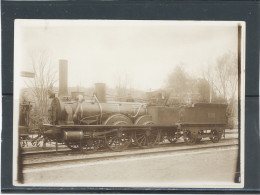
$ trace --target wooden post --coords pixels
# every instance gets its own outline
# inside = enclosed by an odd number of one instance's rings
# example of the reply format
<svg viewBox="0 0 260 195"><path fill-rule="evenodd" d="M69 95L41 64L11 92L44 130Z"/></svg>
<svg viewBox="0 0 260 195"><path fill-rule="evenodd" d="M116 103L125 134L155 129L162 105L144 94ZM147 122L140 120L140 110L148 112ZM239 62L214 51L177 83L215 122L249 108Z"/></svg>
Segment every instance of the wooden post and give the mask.
<svg viewBox="0 0 260 195"><path fill-rule="evenodd" d="M80 139L79 148L82 153L83 149L81 140Z"/></svg>
<svg viewBox="0 0 260 195"><path fill-rule="evenodd" d="M56 141L55 145L56 143L55 147L56 145L56 154L58 151L58 145L57 138L55 141Z"/></svg>

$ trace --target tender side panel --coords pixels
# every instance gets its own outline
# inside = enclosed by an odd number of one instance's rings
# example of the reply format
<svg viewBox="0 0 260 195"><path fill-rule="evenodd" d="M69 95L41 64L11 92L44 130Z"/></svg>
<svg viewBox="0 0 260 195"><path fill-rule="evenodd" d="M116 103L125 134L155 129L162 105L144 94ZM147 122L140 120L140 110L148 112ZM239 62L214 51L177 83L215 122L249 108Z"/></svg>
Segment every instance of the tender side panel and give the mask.
<svg viewBox="0 0 260 195"><path fill-rule="evenodd" d="M176 125L176 123L178 123L180 119L179 113L180 111L181 110L173 107L157 106L150 106L152 107L148 107L148 114L152 116L152 120L154 121L156 125Z"/></svg>
<svg viewBox="0 0 260 195"><path fill-rule="evenodd" d="M181 114L181 123L184 124L212 124L210 125L227 124L226 111L227 106L223 104L195 104L194 107L189 107L185 109L183 114Z"/></svg>

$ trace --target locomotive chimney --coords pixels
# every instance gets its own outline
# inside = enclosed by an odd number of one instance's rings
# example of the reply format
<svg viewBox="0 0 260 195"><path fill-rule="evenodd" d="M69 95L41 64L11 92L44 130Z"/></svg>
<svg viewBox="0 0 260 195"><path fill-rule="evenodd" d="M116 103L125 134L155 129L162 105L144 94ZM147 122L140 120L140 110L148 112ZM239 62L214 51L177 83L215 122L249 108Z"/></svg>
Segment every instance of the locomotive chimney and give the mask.
<svg viewBox="0 0 260 195"><path fill-rule="evenodd" d="M105 103L106 101L106 87L105 83L95 83L95 93L99 101L100 102Z"/></svg>
<svg viewBox="0 0 260 195"><path fill-rule="evenodd" d="M59 59L59 93L58 95L59 97L64 96L68 96L68 61L66 60L61 59L60 61Z"/></svg>

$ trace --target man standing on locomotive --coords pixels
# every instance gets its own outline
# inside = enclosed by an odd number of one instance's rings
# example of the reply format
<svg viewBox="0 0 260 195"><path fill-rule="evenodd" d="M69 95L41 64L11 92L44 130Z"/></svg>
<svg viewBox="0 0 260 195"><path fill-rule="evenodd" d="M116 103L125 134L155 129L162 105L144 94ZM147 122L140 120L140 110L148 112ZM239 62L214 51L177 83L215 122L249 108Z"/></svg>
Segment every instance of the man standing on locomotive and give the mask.
<svg viewBox="0 0 260 195"><path fill-rule="evenodd" d="M57 125L59 120L60 110L61 112L60 103L58 97L55 96L55 92L52 90L50 89L48 90L49 98L54 100L51 101L51 105L48 111L49 113L49 118L50 124L55 125Z"/></svg>

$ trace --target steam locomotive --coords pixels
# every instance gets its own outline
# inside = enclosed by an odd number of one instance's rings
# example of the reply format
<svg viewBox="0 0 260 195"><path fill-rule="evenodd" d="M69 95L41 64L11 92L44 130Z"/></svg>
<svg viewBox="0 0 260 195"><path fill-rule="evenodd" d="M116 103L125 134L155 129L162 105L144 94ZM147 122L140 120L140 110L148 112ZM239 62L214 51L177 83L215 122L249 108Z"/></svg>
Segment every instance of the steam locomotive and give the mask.
<svg viewBox="0 0 260 195"><path fill-rule="evenodd" d="M135 102L106 102L106 91L105 84L99 82L95 86L95 91L92 100L86 100L81 92L73 93L72 98L67 96L62 96L62 94L67 94L67 65L65 61L60 62L60 72L64 72L60 76L59 97L55 97L54 93L49 94L52 100L49 112L49 118L50 124L44 124L41 128L45 139L55 141L57 147L60 142L73 150L94 151L101 147L107 147L114 151L121 151L127 148L131 144L144 148L153 146L166 140L174 144L181 136L187 144L193 144L200 141L203 138L209 138L214 142L218 142L224 133L227 121L226 114L227 105L223 104L203 103L199 103L183 106L171 106L164 104L139 103Z"/></svg>
<svg viewBox="0 0 260 195"><path fill-rule="evenodd" d="M76 149L95 150L99 148L102 144L115 151L122 151L132 143L140 147L150 147L166 139L172 143L176 142L182 135L184 140L187 144L193 144L199 141L203 138L209 138L214 142L218 142L221 138L226 126L226 120L225 116L226 110L226 105L220 104L216 104L198 103L191 106L181 107L151 106L141 103L117 102L100 102L96 96L96 101L90 102L85 101L80 98L76 101L63 101L58 98L53 98L50 111L50 118L51 124L43 124L44 134L49 139L54 140L58 143L64 143L70 148L76 150Z"/></svg>

